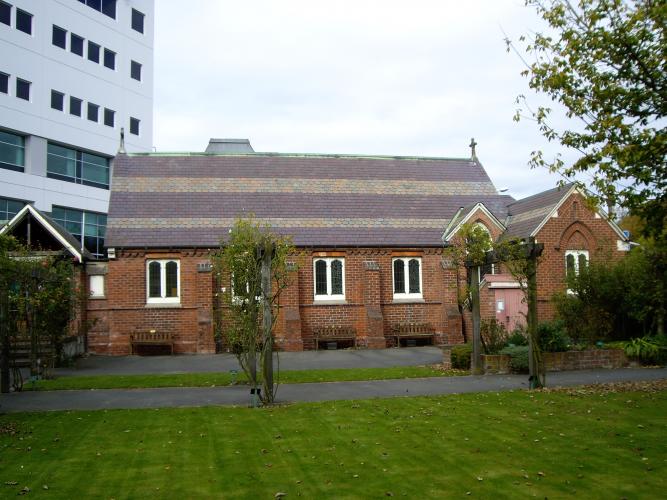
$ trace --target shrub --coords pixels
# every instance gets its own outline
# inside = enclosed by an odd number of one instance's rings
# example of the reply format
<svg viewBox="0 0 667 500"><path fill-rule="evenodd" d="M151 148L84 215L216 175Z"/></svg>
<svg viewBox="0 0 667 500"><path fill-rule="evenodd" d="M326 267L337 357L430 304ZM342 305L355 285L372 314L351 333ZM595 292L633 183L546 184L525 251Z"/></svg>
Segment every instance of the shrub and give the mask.
<svg viewBox="0 0 667 500"><path fill-rule="evenodd" d="M667 360L667 336L648 336L634 339L626 343L625 350L626 355L643 363L643 364L656 365L664 364Z"/></svg>
<svg viewBox="0 0 667 500"><path fill-rule="evenodd" d="M507 333L505 326L494 318L490 320L482 320L480 327L481 340L486 354L496 354L506 345Z"/></svg>
<svg viewBox="0 0 667 500"><path fill-rule="evenodd" d="M575 341L593 343L599 340L623 340L648 334L659 330L666 318L667 289L664 285L665 281L665 249L652 240L642 240L640 246L632 249L627 256L617 262L603 258L596 262L591 262L576 275L568 277L568 286L570 294L561 293L554 296L554 302L558 315L565 323L568 334Z"/></svg>
<svg viewBox="0 0 667 500"><path fill-rule="evenodd" d="M513 372L520 373L527 373L529 370L529 351L528 346L514 346L512 347L506 347L500 351L500 354L505 354L510 356L510 367Z"/></svg>
<svg viewBox="0 0 667 500"><path fill-rule="evenodd" d="M472 348L472 344L468 343L454 346L451 350L451 360L452 368L457 369L461 369L466 370L470 369L471 362Z"/></svg>
<svg viewBox="0 0 667 500"><path fill-rule="evenodd" d="M563 321L547 321L539 324L537 328L537 333L539 341L540 349L547 352L556 352L567 351L570 341L565 332Z"/></svg>
<svg viewBox="0 0 667 500"><path fill-rule="evenodd" d="M524 346L528 345L528 338L524 328L521 324L514 329L514 331L507 338L506 342L506 346L510 347L511 346Z"/></svg>

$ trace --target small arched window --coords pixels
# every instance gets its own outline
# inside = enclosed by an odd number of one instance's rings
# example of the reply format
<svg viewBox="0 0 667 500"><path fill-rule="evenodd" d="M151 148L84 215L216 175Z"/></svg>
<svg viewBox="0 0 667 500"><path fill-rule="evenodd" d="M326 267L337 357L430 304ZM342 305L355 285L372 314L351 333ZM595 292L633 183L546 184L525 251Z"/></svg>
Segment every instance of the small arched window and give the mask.
<svg viewBox="0 0 667 500"><path fill-rule="evenodd" d="M393 259L392 265L393 273L393 293L394 299L399 299L422 298L422 283L421 258L417 257L398 257Z"/></svg>
<svg viewBox="0 0 667 500"><path fill-rule="evenodd" d="M147 303L180 303L180 264L178 260L169 259L147 260Z"/></svg>
<svg viewBox="0 0 667 500"><path fill-rule="evenodd" d="M345 289L344 258L340 257L334 258L316 258L313 265L314 275L314 290L315 300L340 300L345 298Z"/></svg>

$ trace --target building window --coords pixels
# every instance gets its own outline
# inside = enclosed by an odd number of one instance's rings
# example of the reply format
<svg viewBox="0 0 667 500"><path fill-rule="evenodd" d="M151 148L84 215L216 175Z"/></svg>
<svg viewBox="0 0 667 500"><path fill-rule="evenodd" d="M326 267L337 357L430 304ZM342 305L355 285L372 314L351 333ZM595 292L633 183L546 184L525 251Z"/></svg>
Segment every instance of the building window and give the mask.
<svg viewBox="0 0 667 500"><path fill-rule="evenodd" d="M95 104L89 102L87 106L87 119L91 121L98 122L99 108L99 106Z"/></svg>
<svg viewBox="0 0 667 500"><path fill-rule="evenodd" d="M26 202L4 198L0 198L0 226L10 220L22 209Z"/></svg>
<svg viewBox="0 0 667 500"><path fill-rule="evenodd" d="M70 96L69 103L69 110L70 114L76 116L81 117L82 111L82 100L72 96Z"/></svg>
<svg viewBox="0 0 667 500"><path fill-rule="evenodd" d="M132 117L130 117L130 133L134 135L139 135L140 125L140 120Z"/></svg>
<svg viewBox="0 0 667 500"><path fill-rule="evenodd" d="M115 61L116 53L110 50L105 48L104 51L104 66L110 69L114 70L115 68Z"/></svg>
<svg viewBox="0 0 667 500"><path fill-rule="evenodd" d="M89 298L105 298L105 275L90 275L89 278Z"/></svg>
<svg viewBox="0 0 667 500"><path fill-rule="evenodd" d="M581 270L587 267L589 259L589 252L586 250L568 250L565 252L566 266L566 275L569 279L569 277L580 275L579 274Z"/></svg>
<svg viewBox="0 0 667 500"><path fill-rule="evenodd" d="M66 45L67 31L53 24L52 37L52 44L63 49L66 49Z"/></svg>
<svg viewBox="0 0 667 500"><path fill-rule="evenodd" d="M109 185L109 162L107 158L58 145L49 143L47 147L47 177L100 188L108 189Z"/></svg>
<svg viewBox="0 0 667 500"><path fill-rule="evenodd" d="M115 19L116 17L116 6L117 0L77 0L81 3L84 4L93 9L100 12L109 17Z"/></svg>
<svg viewBox="0 0 667 500"><path fill-rule="evenodd" d="M11 5L7 3L0 0L0 23L6 24L7 26L11 26Z"/></svg>
<svg viewBox="0 0 667 500"><path fill-rule="evenodd" d="M74 209L54 206L52 212L52 218L65 229L81 243L81 249L85 248L90 252L97 257L104 257L104 241L107 218L106 214L101 214Z"/></svg>
<svg viewBox="0 0 667 500"><path fill-rule="evenodd" d="M28 101L30 100L30 92L31 82L17 78L16 81L16 97Z"/></svg>
<svg viewBox="0 0 667 500"><path fill-rule="evenodd" d="M81 37L73 33L70 33L70 51L75 54L79 56L83 57L84 51L84 39Z"/></svg>
<svg viewBox="0 0 667 500"><path fill-rule="evenodd" d="M147 260L147 303L180 303L179 260L173 260L165 259L163 260Z"/></svg>
<svg viewBox="0 0 667 500"><path fill-rule="evenodd" d="M60 111L64 111L64 94L55 90L51 90L51 108Z"/></svg>
<svg viewBox="0 0 667 500"><path fill-rule="evenodd" d="M9 75L4 73L0 72L0 92L3 93L8 94L9 82Z"/></svg>
<svg viewBox="0 0 667 500"><path fill-rule="evenodd" d="M88 41L88 45L87 58L91 61L99 64L100 58L100 52L101 46L91 41Z"/></svg>
<svg viewBox="0 0 667 500"><path fill-rule="evenodd" d="M105 108L104 111L104 123L105 125L110 127L114 127L115 123L115 111L111 110L112 109Z"/></svg>
<svg viewBox="0 0 667 500"><path fill-rule="evenodd" d="M315 300L345 299L345 293L344 264L344 258L316 258L313 263L314 275L314 290Z"/></svg>
<svg viewBox="0 0 667 500"><path fill-rule="evenodd" d="M131 63L131 78L132 78L138 81L141 81L141 76L142 66L141 64L137 62L132 60Z"/></svg>
<svg viewBox="0 0 667 500"><path fill-rule="evenodd" d="M393 293L394 299L415 298L422 298L422 285L421 258L415 257L401 257L399 258L394 258L392 263L393 271Z"/></svg>
<svg viewBox="0 0 667 500"><path fill-rule="evenodd" d="M25 154L24 137L4 131L0 131L0 168L3 168L20 172L24 172L24 160Z"/></svg>
<svg viewBox="0 0 667 500"><path fill-rule="evenodd" d="M131 25L132 29L140 33L144 34L144 21L145 15L136 9L132 9L132 14Z"/></svg>
<svg viewBox="0 0 667 500"><path fill-rule="evenodd" d="M30 35L32 34L32 14L17 8L16 11L16 29Z"/></svg>

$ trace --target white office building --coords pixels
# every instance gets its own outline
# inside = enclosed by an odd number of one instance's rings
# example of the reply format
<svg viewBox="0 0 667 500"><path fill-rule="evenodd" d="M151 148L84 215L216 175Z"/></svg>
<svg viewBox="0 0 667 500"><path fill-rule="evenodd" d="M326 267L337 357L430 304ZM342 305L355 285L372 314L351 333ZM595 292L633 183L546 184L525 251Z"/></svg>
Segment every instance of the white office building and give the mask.
<svg viewBox="0 0 667 500"><path fill-rule="evenodd" d="M0 221L10 219L27 202L48 213L86 246L94 254L101 256L108 208L113 156L118 152L122 129L126 151L150 151L152 147L153 121L153 48L154 0L0 0Z"/></svg>

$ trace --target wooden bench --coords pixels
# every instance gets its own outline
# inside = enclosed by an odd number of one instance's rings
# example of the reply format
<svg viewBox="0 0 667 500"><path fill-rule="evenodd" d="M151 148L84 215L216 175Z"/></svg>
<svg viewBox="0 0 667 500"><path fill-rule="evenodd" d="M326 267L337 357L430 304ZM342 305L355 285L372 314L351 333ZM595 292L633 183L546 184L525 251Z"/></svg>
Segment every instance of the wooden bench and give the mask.
<svg viewBox="0 0 667 500"><path fill-rule="evenodd" d="M145 346L149 345L152 346L156 345L167 346L170 348L170 352L173 356L173 338L171 333L162 332L158 332L155 330L150 330L146 331L141 331L130 334L131 354L135 354L138 346Z"/></svg>
<svg viewBox="0 0 667 500"><path fill-rule="evenodd" d="M432 343L433 343L435 332L434 328L429 323L420 323L408 322L406 323L400 323L393 326L392 331L392 336L395 340L396 347L400 347L400 339L403 338L411 339L420 338L430 338Z"/></svg>
<svg viewBox="0 0 667 500"><path fill-rule="evenodd" d="M324 326L314 330L315 347L318 351L320 341L352 341L354 347L356 350L356 331L353 327L335 326Z"/></svg>

